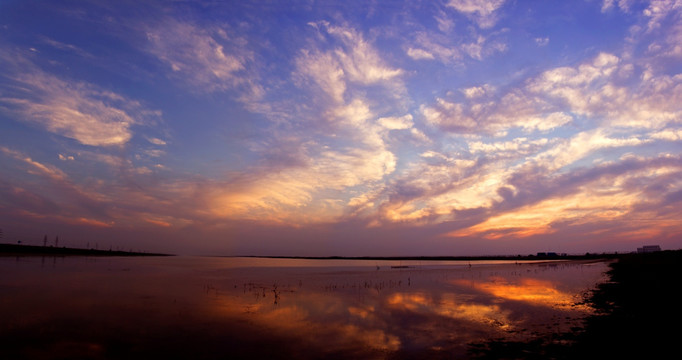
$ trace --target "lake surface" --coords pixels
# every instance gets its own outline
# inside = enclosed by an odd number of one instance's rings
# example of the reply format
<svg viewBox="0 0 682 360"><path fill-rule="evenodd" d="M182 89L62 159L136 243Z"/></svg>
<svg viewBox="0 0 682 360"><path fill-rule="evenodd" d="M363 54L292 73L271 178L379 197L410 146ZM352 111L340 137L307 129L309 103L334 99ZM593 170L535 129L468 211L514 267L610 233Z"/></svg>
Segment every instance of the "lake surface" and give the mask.
<svg viewBox="0 0 682 360"><path fill-rule="evenodd" d="M579 303L587 292L605 279L608 263L569 261L535 263L507 261L481 262L433 261L315 260L287 259L185 257L0 257L0 349L12 359L129 359L133 358L202 359L240 358L399 358L418 357L468 358L469 344L493 339L528 340L570 330L592 311Z"/></svg>

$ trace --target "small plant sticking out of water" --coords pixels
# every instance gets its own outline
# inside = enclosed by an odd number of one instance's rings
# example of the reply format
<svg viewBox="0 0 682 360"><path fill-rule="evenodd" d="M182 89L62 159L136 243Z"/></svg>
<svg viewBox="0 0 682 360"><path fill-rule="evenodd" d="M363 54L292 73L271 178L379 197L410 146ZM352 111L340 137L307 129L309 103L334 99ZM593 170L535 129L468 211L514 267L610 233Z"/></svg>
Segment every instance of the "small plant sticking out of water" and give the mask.
<svg viewBox="0 0 682 360"><path fill-rule="evenodd" d="M273 286L272 292L274 293L274 304L277 305L278 305L280 296L280 294L277 289L277 285L276 282Z"/></svg>

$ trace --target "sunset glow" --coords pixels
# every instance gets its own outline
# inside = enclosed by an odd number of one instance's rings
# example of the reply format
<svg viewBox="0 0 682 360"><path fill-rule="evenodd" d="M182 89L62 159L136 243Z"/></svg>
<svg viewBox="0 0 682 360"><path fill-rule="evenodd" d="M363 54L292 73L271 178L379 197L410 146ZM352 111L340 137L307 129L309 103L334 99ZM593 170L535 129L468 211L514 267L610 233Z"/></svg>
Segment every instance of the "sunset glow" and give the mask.
<svg viewBox="0 0 682 360"><path fill-rule="evenodd" d="M62 245L78 247L97 241L99 246L190 254L255 255L458 255L525 254L546 251L573 253L633 250L645 244L660 244L663 249L682 248L682 55L682 2L675 0L625 1L517 2L505 0L468 0L365 2L307 1L243 2L163 1L9 1L0 4L0 225L6 242L42 244L44 234L59 235Z"/></svg>

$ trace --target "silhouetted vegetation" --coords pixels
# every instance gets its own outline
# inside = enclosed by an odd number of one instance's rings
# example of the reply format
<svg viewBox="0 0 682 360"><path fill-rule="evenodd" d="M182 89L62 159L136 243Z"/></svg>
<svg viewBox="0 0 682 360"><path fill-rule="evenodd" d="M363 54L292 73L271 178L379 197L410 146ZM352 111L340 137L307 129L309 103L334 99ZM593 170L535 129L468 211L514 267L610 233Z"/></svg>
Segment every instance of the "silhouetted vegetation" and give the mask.
<svg viewBox="0 0 682 360"><path fill-rule="evenodd" d="M53 247L24 245L4 244L0 244L0 256L67 256L71 255L88 256L170 256L167 254L124 251L101 250L60 247Z"/></svg>

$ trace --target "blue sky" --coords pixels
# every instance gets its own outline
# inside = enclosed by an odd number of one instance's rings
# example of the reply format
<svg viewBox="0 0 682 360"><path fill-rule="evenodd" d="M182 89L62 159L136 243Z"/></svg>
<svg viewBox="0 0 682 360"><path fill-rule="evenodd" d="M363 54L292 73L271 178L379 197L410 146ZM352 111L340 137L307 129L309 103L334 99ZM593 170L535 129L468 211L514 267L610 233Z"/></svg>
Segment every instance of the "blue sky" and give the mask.
<svg viewBox="0 0 682 360"><path fill-rule="evenodd" d="M99 246L210 254L317 255L490 254L544 251L581 252L630 250L649 242L673 249L681 247L682 155L682 1L558 1L453 0L447 1L243 1L3 1L0 5L0 212L6 240L42 243L43 234L60 235L68 245L81 246L96 239Z"/></svg>

